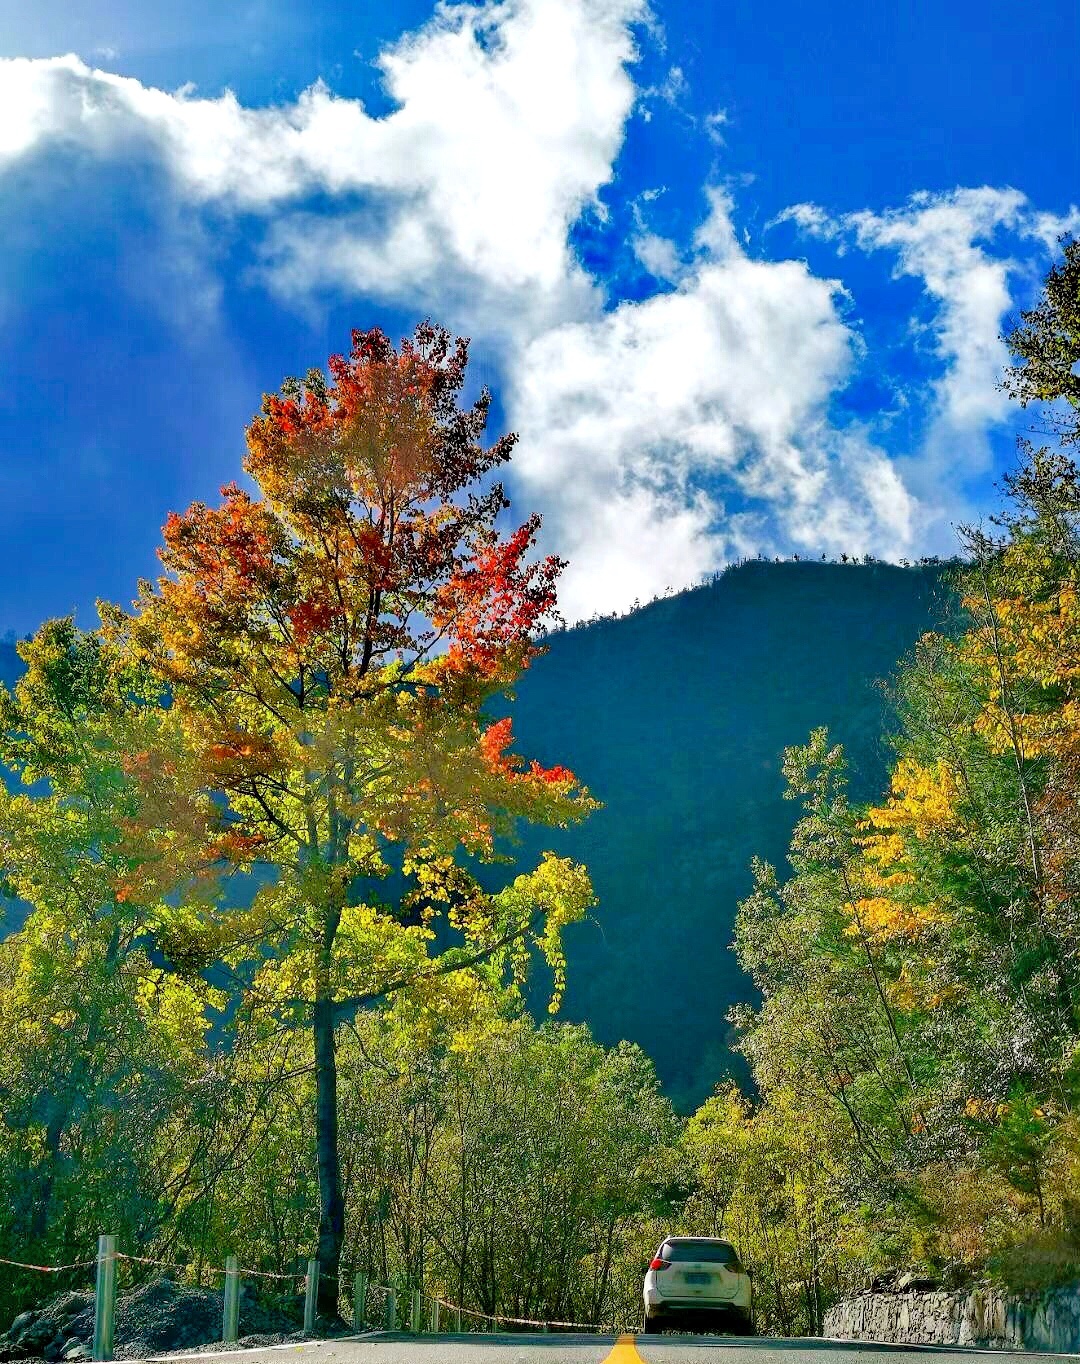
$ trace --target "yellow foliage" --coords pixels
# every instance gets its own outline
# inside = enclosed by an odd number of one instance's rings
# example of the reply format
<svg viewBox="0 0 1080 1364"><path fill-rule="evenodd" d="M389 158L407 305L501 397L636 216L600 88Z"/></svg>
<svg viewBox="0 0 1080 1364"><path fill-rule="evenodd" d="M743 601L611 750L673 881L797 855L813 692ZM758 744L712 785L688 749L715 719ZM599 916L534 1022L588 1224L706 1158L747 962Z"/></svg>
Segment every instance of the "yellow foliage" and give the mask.
<svg viewBox="0 0 1080 1364"><path fill-rule="evenodd" d="M898 860L902 853L902 837L898 846L896 840L902 830L910 830L916 838L927 838L936 833L954 829L959 823L956 807L958 784L951 770L941 761L925 766L910 757L904 757L898 763L891 780L891 794L885 806L871 808L868 812L868 823L876 830L887 831L883 845L877 847L873 836L866 840L867 854L882 865Z"/></svg>
<svg viewBox="0 0 1080 1364"><path fill-rule="evenodd" d="M899 938L913 940L944 918L935 904L907 904L881 896L858 899L850 908L853 921L845 931L850 936L862 935L871 941L883 942Z"/></svg>

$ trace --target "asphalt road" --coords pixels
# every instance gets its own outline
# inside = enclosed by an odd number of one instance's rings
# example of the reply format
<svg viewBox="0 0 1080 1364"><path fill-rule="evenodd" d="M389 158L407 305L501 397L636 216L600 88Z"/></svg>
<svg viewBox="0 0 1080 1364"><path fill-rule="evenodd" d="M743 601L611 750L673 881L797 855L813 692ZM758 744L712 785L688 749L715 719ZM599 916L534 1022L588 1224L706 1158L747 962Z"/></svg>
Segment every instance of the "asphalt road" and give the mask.
<svg viewBox="0 0 1080 1364"><path fill-rule="evenodd" d="M988 1355L1003 1362L1074 1358L1033 1353L929 1347L882 1346L865 1343L682 1336L510 1335L413 1336L381 1334L377 1335L216 1354L204 1353L186 1357L194 1364L217 1361L227 1364L916 1364L915 1356L924 1356L922 1364L989 1364ZM177 1364L177 1357L162 1356L166 1364Z"/></svg>

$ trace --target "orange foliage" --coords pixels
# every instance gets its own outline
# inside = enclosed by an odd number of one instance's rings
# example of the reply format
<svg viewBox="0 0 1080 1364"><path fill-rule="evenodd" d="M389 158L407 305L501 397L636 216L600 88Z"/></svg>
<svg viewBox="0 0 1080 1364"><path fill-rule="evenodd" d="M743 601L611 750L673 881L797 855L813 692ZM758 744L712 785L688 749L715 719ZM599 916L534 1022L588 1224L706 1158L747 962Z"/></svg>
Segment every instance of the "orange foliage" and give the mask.
<svg viewBox="0 0 1080 1364"><path fill-rule="evenodd" d="M534 515L504 538L494 524L507 505L501 486L480 481L509 457L513 436L480 446L489 397L460 410L468 344L425 322L396 350L379 330L353 332L351 354L329 359L330 380L315 373L268 396L248 429L244 468L259 488L254 496L228 483L218 509L198 503L167 520L160 557L167 576L141 585L136 615L113 622L168 685L198 770L169 777L159 757L139 753L125 763L163 815L170 800L182 807L183 840L162 839L162 862L248 861L270 826L276 839L294 827L306 830L332 787L369 762L364 743L397 743L393 787L384 778L366 806L357 791L337 791L335 838L358 818L385 837L410 837L424 819L453 821L465 840L490 847L491 822L481 797L462 799L461 785L478 769L504 781L483 788L499 810L570 810L574 773L511 755L509 720L489 727L470 755L439 755L440 723L423 739L424 705L415 704L417 687L437 713L477 712L485 697L513 680L536 651L535 633L555 610L559 558L530 559L541 521ZM228 795L234 827L222 834L222 809L200 806L198 791ZM395 711L397 689L409 703Z"/></svg>
<svg viewBox="0 0 1080 1364"><path fill-rule="evenodd" d="M486 763L493 771L517 781L537 781L555 785L562 784L572 785L577 782L574 773L562 766L543 768L536 760L532 760L526 770L520 770L523 760L515 755L507 755L505 751L512 741L512 722L508 716L485 728L480 740L480 751Z"/></svg>

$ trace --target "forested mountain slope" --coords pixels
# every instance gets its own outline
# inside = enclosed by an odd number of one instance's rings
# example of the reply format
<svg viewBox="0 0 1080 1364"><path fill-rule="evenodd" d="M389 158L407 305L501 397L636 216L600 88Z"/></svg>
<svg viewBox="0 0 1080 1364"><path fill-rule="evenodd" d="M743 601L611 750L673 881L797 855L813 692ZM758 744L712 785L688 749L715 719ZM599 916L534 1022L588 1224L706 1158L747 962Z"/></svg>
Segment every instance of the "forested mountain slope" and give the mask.
<svg viewBox="0 0 1080 1364"><path fill-rule="evenodd" d="M522 677L513 705L515 752L571 767L605 806L573 830L526 830L518 856L525 870L546 847L587 862L600 902L591 921L567 929L568 983L561 1017L588 1023L599 1041L635 1040L655 1059L660 1076L680 1106L698 1103L730 1065L725 1014L730 1005L751 995L729 947L737 901L751 889L750 858L756 853L782 866L798 810L782 799L781 752L823 723L848 751L856 799L880 795L887 771L887 704L878 685L921 634L944 620L947 598L942 568L752 561L728 571L712 583L650 604L623 618L598 621L550 636L548 652ZM0 642L0 680L12 684L23 668L11 644ZM490 881L502 885L510 869L495 866ZM8 931L22 919L18 906L10 906ZM542 985L534 1002L543 1012Z"/></svg>
<svg viewBox="0 0 1080 1364"><path fill-rule="evenodd" d="M680 1105L701 1100L730 1063L725 1015L731 1003L751 995L729 946L737 902L751 890L750 859L756 852L785 870L784 858L799 808L782 799L781 753L823 723L848 752L854 798L877 796L886 780L888 705L879 685L922 632L942 625L949 607L943 568L750 561L702 587L653 603L623 618L593 623L551 636L549 652L521 679L513 709L517 752L570 766L605 806L574 830L526 832L521 860L547 846L587 862L600 900L593 922L571 926L567 933L568 984L562 1016L587 1023L605 1044L625 1037L640 1043L655 1060L662 1080Z"/></svg>

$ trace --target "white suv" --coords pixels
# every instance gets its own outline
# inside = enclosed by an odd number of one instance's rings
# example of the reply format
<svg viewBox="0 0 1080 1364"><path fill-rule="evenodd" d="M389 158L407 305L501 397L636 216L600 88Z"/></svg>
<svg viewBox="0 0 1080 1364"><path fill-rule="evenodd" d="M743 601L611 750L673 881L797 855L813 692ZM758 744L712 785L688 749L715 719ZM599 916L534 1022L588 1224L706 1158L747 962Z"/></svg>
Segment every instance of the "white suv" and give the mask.
<svg viewBox="0 0 1080 1364"><path fill-rule="evenodd" d="M700 1237L668 1237L659 1248L646 1273L643 1288L644 1310L643 1328L645 1332L660 1331L676 1317L714 1316L738 1334L753 1335L752 1288L749 1274L743 1267L733 1246L723 1239Z"/></svg>

